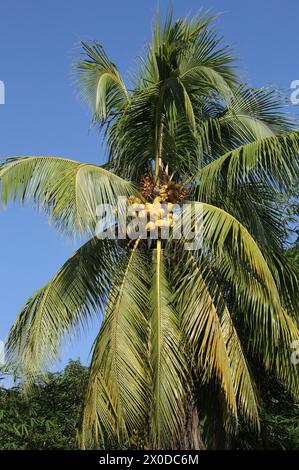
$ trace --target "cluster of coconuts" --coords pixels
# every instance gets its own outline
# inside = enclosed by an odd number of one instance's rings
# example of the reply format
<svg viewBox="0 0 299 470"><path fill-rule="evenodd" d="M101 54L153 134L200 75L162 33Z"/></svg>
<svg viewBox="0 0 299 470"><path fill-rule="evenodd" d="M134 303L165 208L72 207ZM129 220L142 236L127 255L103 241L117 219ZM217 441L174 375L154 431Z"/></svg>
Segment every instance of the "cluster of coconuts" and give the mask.
<svg viewBox="0 0 299 470"><path fill-rule="evenodd" d="M187 192L184 187L180 184L176 183L170 179L166 180L166 174L164 178L164 183L160 186L155 184L152 176L148 175L141 176L141 192L145 199L150 200L157 198L159 202L166 201L166 200L171 203L177 203L182 202L185 197L187 196Z"/></svg>
<svg viewBox="0 0 299 470"><path fill-rule="evenodd" d="M171 180L170 179L167 183L162 185L159 189L159 194L160 200L164 201L165 200L167 199L170 203L176 203L180 202L186 197L187 193L183 186L180 184L176 183Z"/></svg>
<svg viewBox="0 0 299 470"><path fill-rule="evenodd" d="M148 232L156 228L160 229L164 227L173 227L175 223L175 217L172 211L173 207L173 203L170 202L161 204L161 197L157 196L152 203L148 202L142 203L139 198L129 198L129 202L131 205L131 209L130 214L133 218L138 216L139 219L147 220L145 227Z"/></svg>

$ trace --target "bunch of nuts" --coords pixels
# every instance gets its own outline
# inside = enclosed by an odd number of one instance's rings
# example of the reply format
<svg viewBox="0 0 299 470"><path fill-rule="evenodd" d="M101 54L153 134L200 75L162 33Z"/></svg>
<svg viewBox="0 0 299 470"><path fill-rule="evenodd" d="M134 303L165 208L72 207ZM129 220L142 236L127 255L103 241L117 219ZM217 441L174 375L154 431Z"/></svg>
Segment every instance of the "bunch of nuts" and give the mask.
<svg viewBox="0 0 299 470"><path fill-rule="evenodd" d="M158 198L159 202L163 202L167 201L173 203L179 203L183 201L187 196L188 192L182 185L173 181L164 173L161 184L156 184L152 175L148 174L141 176L141 186L140 184L141 193L145 199L153 201L151 200Z"/></svg>
<svg viewBox="0 0 299 470"><path fill-rule="evenodd" d="M138 198L129 198L129 202L131 203L130 210L130 215L147 221L145 227L148 232L156 228L160 229L164 227L168 227L172 228L175 223L175 217L173 213L173 203L169 203L171 202L161 204L161 200L159 196L157 196L152 203L148 202L143 204Z"/></svg>

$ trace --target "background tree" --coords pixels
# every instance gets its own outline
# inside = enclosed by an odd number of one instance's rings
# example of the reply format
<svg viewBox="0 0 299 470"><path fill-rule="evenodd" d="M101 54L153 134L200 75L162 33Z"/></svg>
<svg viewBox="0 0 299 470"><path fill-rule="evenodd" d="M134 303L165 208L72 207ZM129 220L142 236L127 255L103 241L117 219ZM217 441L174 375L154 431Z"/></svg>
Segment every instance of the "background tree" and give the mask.
<svg viewBox="0 0 299 470"><path fill-rule="evenodd" d="M0 387L0 450L62 449L69 450L78 448L76 437L77 428L82 410L82 400L88 377L88 369L81 365L79 361L70 361L63 372L48 373L36 379L26 396L20 382L10 389ZM258 379L262 400L260 407L261 425L261 434L256 434L244 423L240 422L240 431L231 443L231 449L299 449L299 409L288 393L275 378L265 374L263 370L255 370L255 376L259 371ZM133 437L130 445L132 449L145 447L144 432L141 436L136 433ZM207 435L205 444L207 448L214 448ZM200 424L205 428L205 421Z"/></svg>
<svg viewBox="0 0 299 470"><path fill-rule="evenodd" d="M48 373L40 377L36 377L32 386L25 395L21 383L9 388L0 388L0 450L6 450L58 449L78 449L76 435L82 409L82 403L88 375L88 369L81 365L79 361L70 361L62 372Z"/></svg>
<svg viewBox="0 0 299 470"><path fill-rule="evenodd" d="M255 364L254 370L254 374L259 385L260 402L259 409L261 420L261 433L253 433L244 422L241 422L239 433L233 440L231 444L233 449L245 449L252 450L256 449L267 450L299 450L299 403L294 401L294 399L280 382L272 374L266 373Z"/></svg>

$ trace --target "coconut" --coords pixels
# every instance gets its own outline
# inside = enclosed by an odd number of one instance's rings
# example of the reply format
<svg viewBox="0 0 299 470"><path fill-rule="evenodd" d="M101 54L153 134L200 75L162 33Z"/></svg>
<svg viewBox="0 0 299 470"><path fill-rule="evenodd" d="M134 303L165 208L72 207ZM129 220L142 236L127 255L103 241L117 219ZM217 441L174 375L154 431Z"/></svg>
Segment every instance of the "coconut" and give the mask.
<svg viewBox="0 0 299 470"><path fill-rule="evenodd" d="M139 211L144 210L145 206L144 204L137 203L133 203L135 204L132 204L132 209L136 210L134 211Z"/></svg>
<svg viewBox="0 0 299 470"><path fill-rule="evenodd" d="M155 229L156 225L154 222L151 221L147 223L146 226L146 230L149 231L150 231Z"/></svg>
<svg viewBox="0 0 299 470"><path fill-rule="evenodd" d="M129 225L127 228L127 234L129 238L134 232L134 228Z"/></svg>
<svg viewBox="0 0 299 470"><path fill-rule="evenodd" d="M158 212L158 217L159 215L162 219L166 214L165 210L161 207L162 208L158 209L157 214Z"/></svg>
<svg viewBox="0 0 299 470"><path fill-rule="evenodd" d="M154 199L153 203L156 204L161 202L161 197L160 196L156 196Z"/></svg>
<svg viewBox="0 0 299 470"><path fill-rule="evenodd" d="M157 220L155 224L157 228L158 227L160 228L164 227L168 227L169 225L168 226L168 221L164 219L161 219Z"/></svg>
<svg viewBox="0 0 299 470"><path fill-rule="evenodd" d="M158 211L154 210L153 209L150 213L150 220L156 221L159 217Z"/></svg>
<svg viewBox="0 0 299 470"><path fill-rule="evenodd" d="M147 210L143 209L144 210L140 210L138 214L138 217L141 218L147 218L148 213Z"/></svg>
<svg viewBox="0 0 299 470"><path fill-rule="evenodd" d="M135 218L137 216L137 212L136 211L132 211L132 210L128 212L128 215Z"/></svg>

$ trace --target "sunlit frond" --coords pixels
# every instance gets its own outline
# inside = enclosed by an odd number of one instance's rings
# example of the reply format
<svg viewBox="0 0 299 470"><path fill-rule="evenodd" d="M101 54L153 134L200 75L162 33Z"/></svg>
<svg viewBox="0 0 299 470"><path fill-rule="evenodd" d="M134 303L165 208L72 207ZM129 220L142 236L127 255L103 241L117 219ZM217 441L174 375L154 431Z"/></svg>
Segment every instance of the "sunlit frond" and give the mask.
<svg viewBox="0 0 299 470"><path fill-rule="evenodd" d="M182 326L186 342L192 346L192 350L197 362L198 371L200 380L204 381L211 380L213 374L218 378L227 400L232 414L237 418L237 406L233 383L231 375L229 360L219 318L217 312L216 308L206 286L200 270L196 264L195 260L190 254L183 258L183 262L177 272L175 283L176 287L176 291L175 300L181 312L182 318Z"/></svg>
<svg viewBox="0 0 299 470"><path fill-rule="evenodd" d="M250 141L265 138L273 135L290 132L294 126L293 122L289 119L283 110L284 102L283 98L276 90L264 88L252 88L242 85L233 92L230 100L227 103L225 111L220 119L225 122L231 123L231 128L233 133L237 138L238 134L237 125L243 134L243 141L246 139Z"/></svg>
<svg viewBox="0 0 299 470"><path fill-rule="evenodd" d="M270 295L267 288L246 265L244 266L240 260L231 252L224 250L209 259L209 263L222 279L226 289L230 294L230 301L234 307L235 313L243 326L246 343L244 347L254 355L268 369L273 370L295 396L299 395L299 374L297 369L291 362L291 344L295 341L299 341L299 332L295 322L286 311L280 300Z"/></svg>
<svg viewBox="0 0 299 470"><path fill-rule="evenodd" d="M249 372L243 350L231 317L230 313L215 279L207 264L199 261L188 251L181 259L176 272L176 300L182 313L182 324L186 342L190 344L198 365L199 381L209 381L216 378L219 382L231 413L237 421L239 410L255 428L259 428L259 420L253 382Z"/></svg>
<svg viewBox="0 0 299 470"><path fill-rule="evenodd" d="M112 442L116 445L130 440L134 431L144 432L146 425L146 409L149 404L148 325L148 311L149 269L146 269L146 260L138 248L138 239L134 247L120 262L113 280L113 285L108 300L107 308L103 323L94 345L94 351L91 363L89 383L85 402L80 441L84 447L92 443L100 442L104 448L107 443Z"/></svg>
<svg viewBox="0 0 299 470"><path fill-rule="evenodd" d="M215 193L211 194L206 194L204 201L218 206L235 217L242 225L244 225L262 249L264 254L267 250L267 246L271 246L271 252L275 249L281 251L283 243L287 236L287 231L285 225L281 223L284 216L283 208L278 203L279 193L272 188L264 184L247 183L239 184L235 189L227 190L221 183L217 187ZM198 199L198 194L196 194L194 199Z"/></svg>
<svg viewBox="0 0 299 470"><path fill-rule="evenodd" d="M82 42L83 57L75 64L75 69L78 85L80 86L81 94L91 108L93 115L93 120L103 126L108 119L112 119L116 115L120 108L128 98L128 93L124 83L115 65L110 61L103 48L99 43L95 42L89 44Z"/></svg>
<svg viewBox="0 0 299 470"><path fill-rule="evenodd" d="M254 182L262 182L280 188L287 189L290 184L294 181L298 175L298 168L299 160L298 156L299 148L299 132L294 132L290 134L274 136L251 142L228 152L214 161L202 168L197 174L195 178L198 184L198 191L200 195L213 194L218 183L225 183L229 189L237 187L239 183Z"/></svg>
<svg viewBox="0 0 299 470"><path fill-rule="evenodd" d="M187 211L183 212L182 223L186 228L190 222L190 213L192 218L192 222L190 226L199 243L205 248L212 247L215 252L221 254L226 247L229 247L238 259L249 266L265 285L274 302L279 302L278 292L272 274L258 245L245 227L233 216L217 206L205 203L193 202L191 205L191 212ZM181 243L186 243L185 238L181 238Z"/></svg>
<svg viewBox="0 0 299 470"><path fill-rule="evenodd" d="M151 303L151 315L150 319L151 331L151 343L150 359L152 374L152 388L151 433L152 444L153 448L172 448L179 436L180 430L184 421L184 407L183 409L185 391L184 382L184 359L182 353L179 325L179 316L171 304L171 289L166 274L166 269L164 257L161 247L161 241L157 241L157 247L153 253L153 271L150 297Z"/></svg>
<svg viewBox="0 0 299 470"><path fill-rule="evenodd" d="M39 372L47 365L57 359L63 339L67 336L74 334L74 329L86 326L92 317L103 309L111 284L111 278L113 267L118 261L119 256L117 248L113 241L92 239L85 244L70 258L53 278L42 288L37 291L27 302L22 309L10 331L6 345L7 351L7 356L14 367L19 368L31 376Z"/></svg>
<svg viewBox="0 0 299 470"><path fill-rule="evenodd" d="M43 157L28 157L10 158L3 161L0 166L0 185L2 202L4 206L10 201L31 202L39 209L43 210L50 216L50 220L59 229L72 234L76 232L86 232L93 233L97 219L97 205L106 203L116 206L118 196L127 196L136 192L132 184L99 166L80 163L69 159L41 156Z"/></svg>

